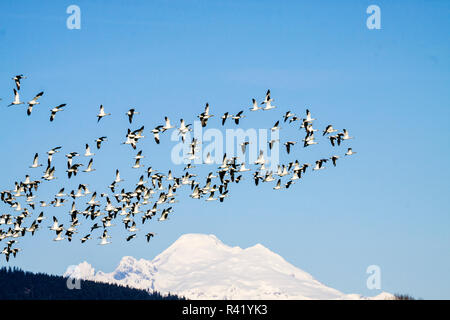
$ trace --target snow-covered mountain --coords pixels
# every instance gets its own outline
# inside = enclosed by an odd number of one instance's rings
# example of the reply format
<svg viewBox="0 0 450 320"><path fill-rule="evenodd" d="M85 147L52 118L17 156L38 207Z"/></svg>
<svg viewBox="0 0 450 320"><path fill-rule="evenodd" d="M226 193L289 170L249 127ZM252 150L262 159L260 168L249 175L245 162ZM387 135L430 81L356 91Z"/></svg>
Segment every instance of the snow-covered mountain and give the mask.
<svg viewBox="0 0 450 320"><path fill-rule="evenodd" d="M63 276L103 282L114 283L151 291L156 290L162 293L173 293L192 299L367 299L355 294L345 294L322 284L307 273L285 261L282 257L259 244L245 249L225 245L215 235L193 234L187 234L182 236L167 249L152 260L137 259L127 256L122 258L117 268L112 273L96 272L88 262L83 262L76 266L70 266ZM391 294L384 293L372 298L379 299L392 298Z"/></svg>

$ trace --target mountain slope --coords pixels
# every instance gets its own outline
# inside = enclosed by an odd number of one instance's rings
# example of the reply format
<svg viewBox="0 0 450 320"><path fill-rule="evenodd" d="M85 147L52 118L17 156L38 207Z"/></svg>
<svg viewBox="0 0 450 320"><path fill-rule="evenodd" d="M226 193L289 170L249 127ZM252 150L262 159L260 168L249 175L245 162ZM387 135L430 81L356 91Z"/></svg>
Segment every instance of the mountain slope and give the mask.
<svg viewBox="0 0 450 320"><path fill-rule="evenodd" d="M68 268L64 276L124 285L140 289L156 290L162 293L174 293L192 299L362 299L360 295L346 295L334 289L328 287L316 280L309 274L290 264L280 256L259 244L245 249L224 245L215 235L187 234L182 236L167 249L150 261L142 259L137 260L132 257L123 257L116 269L112 273L95 272L94 268L86 262ZM389 298L390 294L381 294L378 298Z"/></svg>
<svg viewBox="0 0 450 320"><path fill-rule="evenodd" d="M74 286L69 289L66 278L59 276L37 273L26 272L19 269L2 267L0 270L0 301L5 300L176 300L182 298L172 295L162 295L157 292L150 293L147 291L130 288L114 284L100 283L82 280L79 284L79 290Z"/></svg>

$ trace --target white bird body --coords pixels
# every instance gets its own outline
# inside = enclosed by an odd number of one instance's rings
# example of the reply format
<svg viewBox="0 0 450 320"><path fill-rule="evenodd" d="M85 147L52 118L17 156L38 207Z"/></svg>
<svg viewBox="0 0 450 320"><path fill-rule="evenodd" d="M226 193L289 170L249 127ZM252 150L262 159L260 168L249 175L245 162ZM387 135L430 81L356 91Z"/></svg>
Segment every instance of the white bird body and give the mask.
<svg viewBox="0 0 450 320"><path fill-rule="evenodd" d="M353 137L350 137L347 130L345 129L343 129L343 134L344 132L342 139L342 140L346 140L353 139Z"/></svg>
<svg viewBox="0 0 450 320"><path fill-rule="evenodd" d="M88 144L86 144L86 148L85 148L86 150L84 156L88 157L96 155L94 154L96 153L92 153Z"/></svg>
<svg viewBox="0 0 450 320"><path fill-rule="evenodd" d="M106 116L111 115L111 113L105 113L103 105L101 105L100 108L99 114L97 115L98 119L97 123L98 122L102 119L102 118Z"/></svg>
<svg viewBox="0 0 450 320"><path fill-rule="evenodd" d="M24 104L25 103L20 101L20 97L18 91L15 89L13 89L14 93L14 99L9 106L16 105Z"/></svg>
<svg viewBox="0 0 450 320"><path fill-rule="evenodd" d="M92 172L96 170L97 169L92 168L93 163L93 159L92 158L89 162L89 163L87 167L88 168L82 171L84 172Z"/></svg>
<svg viewBox="0 0 450 320"><path fill-rule="evenodd" d="M30 115L32 111L33 106L39 104L38 99L42 96L44 92L41 92L37 94L32 100L28 102L28 105L27 114Z"/></svg>
<svg viewBox="0 0 450 320"><path fill-rule="evenodd" d="M264 109L263 108L258 106L257 101L254 99L252 99L252 107L248 110L252 111L256 111Z"/></svg>
<svg viewBox="0 0 450 320"><path fill-rule="evenodd" d="M281 185L281 179L278 179L277 183L275 187L272 188L275 190L280 190L282 188Z"/></svg>
<svg viewBox="0 0 450 320"><path fill-rule="evenodd" d="M35 168L43 166L41 165L43 164L38 164L38 153L36 153L34 158L33 163L30 167L31 168Z"/></svg>
<svg viewBox="0 0 450 320"><path fill-rule="evenodd" d="M269 101L265 103L265 106L262 110L266 111L269 110L276 108L277 107L273 105L272 106L271 101Z"/></svg>

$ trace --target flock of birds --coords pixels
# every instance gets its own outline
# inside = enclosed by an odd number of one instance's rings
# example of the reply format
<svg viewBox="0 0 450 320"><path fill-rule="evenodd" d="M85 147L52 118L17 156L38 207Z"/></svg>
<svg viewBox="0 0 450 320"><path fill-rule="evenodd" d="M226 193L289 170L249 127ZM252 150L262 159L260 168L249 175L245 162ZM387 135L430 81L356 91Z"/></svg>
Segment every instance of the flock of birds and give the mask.
<svg viewBox="0 0 450 320"><path fill-rule="evenodd" d="M125 228L129 233L126 237L126 242L136 238L138 229L137 220L142 226L160 212L158 221L166 221L173 212L173 204L177 202L177 190L184 187L189 190L191 198L223 202L229 195L229 186L233 183L239 183L247 172L253 171L244 162L240 162L238 157L228 157L226 153L216 171L210 171L205 180L201 180L192 172L193 166L191 161L184 167L182 176L175 176L170 169L166 175L150 167L146 168L132 189L127 191L119 186L123 181L117 168L113 181L107 187L112 193L91 191L86 183L80 183L77 188L68 192L62 187L50 202L36 199L37 191L42 183L57 179L53 157L62 151L62 147L58 146L48 151L45 169L40 179L33 179L27 174L24 180L15 182L14 188L1 191L0 200L16 213L0 214L0 242L5 241L6 245L2 251L8 262L11 255L15 257L21 249L16 246L19 238L29 234L33 235L42 228L42 223L46 218L43 210L29 223L37 206L42 207L61 207L70 201L69 222L65 224L60 222L61 217L52 216L52 225L46 227L55 234L54 241L71 240L78 231L82 218L90 222L90 231L80 238L81 244L93 238L96 231L100 246L111 243L109 231L113 221L119 217ZM309 167L314 171L325 169L324 164L330 160L334 167L340 157L336 155L316 160L314 168L308 163L300 164L298 160L279 165L276 172L270 171L266 166L268 162L262 150L254 163L255 169L251 174L255 185L276 181L273 190L287 189L304 175ZM160 134L170 130L177 130L183 142L189 144L188 160L195 160L200 149L198 140L186 141L186 134L193 129L181 118L179 127L173 126L169 118L165 116L165 122L150 130L156 143L160 144ZM302 143L304 148L317 144L315 134L318 130L313 127L314 118L307 109L304 119L288 110L282 119L276 121L270 131L280 130L280 121L293 124L298 122L305 133ZM83 157L89 159L87 166L75 161L82 156L77 152L66 153L67 163L66 173L69 180L81 172L88 174L94 172L94 155L89 144L85 144ZM353 138L345 128L341 133L329 124L322 132L322 136L326 136L333 147ZM260 105L254 98L249 112L265 111L275 109L269 89ZM123 144L127 144L136 150L138 142L144 137L144 126L136 130L127 129L126 140ZM22 105L19 94L22 79L27 79L22 75L18 75L13 78L15 82L14 99L10 106ZM244 117L244 109L233 115L227 112L220 117L223 126L228 118L233 120L237 126ZM203 128L213 116L207 102L205 108L198 117ZM28 103L27 113L29 117L44 93L40 92ZM134 169L144 168L140 161L145 157L140 149L134 157ZM50 109L50 121L54 121L57 113L65 109L65 103ZM37 152L30 166L32 170L44 167ZM97 118L97 122L110 115L101 104ZM108 141L106 135L94 140L99 153L103 142ZM288 155L297 142L292 140L283 143ZM140 114L134 109L130 109L126 114L131 125L135 115ZM243 141L240 145L243 154L245 155L249 141ZM209 152L202 163L214 164ZM148 231L145 235L147 242L157 234ZM269 150L277 143L281 143L277 140L269 140ZM344 155L349 156L356 153L349 147ZM81 198L88 200L81 209ZM23 203L17 199L24 199Z"/></svg>

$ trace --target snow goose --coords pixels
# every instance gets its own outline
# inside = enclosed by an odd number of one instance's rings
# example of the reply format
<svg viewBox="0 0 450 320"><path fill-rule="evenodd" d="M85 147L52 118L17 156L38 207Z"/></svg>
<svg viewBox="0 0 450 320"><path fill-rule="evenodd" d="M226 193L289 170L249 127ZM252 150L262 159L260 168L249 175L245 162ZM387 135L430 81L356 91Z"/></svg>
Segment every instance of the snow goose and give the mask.
<svg viewBox="0 0 450 320"><path fill-rule="evenodd" d="M225 197L229 196L228 195L228 190L225 191L218 196L220 197L218 197L220 202L223 202Z"/></svg>
<svg viewBox="0 0 450 320"><path fill-rule="evenodd" d="M107 137L105 136L101 136L103 137L100 137L95 140L97 149L100 149L101 145L102 142L107 141Z"/></svg>
<svg viewBox="0 0 450 320"><path fill-rule="evenodd" d="M53 122L55 117L56 113L64 110L63 108L67 105L65 104L61 104L51 109L50 121Z"/></svg>
<svg viewBox="0 0 450 320"><path fill-rule="evenodd" d="M209 151L206 156L206 159L204 161L205 164L211 164L215 161L213 161L210 153Z"/></svg>
<svg viewBox="0 0 450 320"><path fill-rule="evenodd" d="M226 112L221 116L222 122L222 126L223 126L228 118L232 118L234 116L232 115L227 112Z"/></svg>
<svg viewBox="0 0 450 320"><path fill-rule="evenodd" d="M213 115L209 114L209 103L206 103L205 109L206 110L197 117L200 119L202 127L205 127L209 118L213 117Z"/></svg>
<svg viewBox="0 0 450 320"><path fill-rule="evenodd" d="M141 164L140 163L140 158L139 158L135 160L135 164L131 167L134 169L137 169L145 166Z"/></svg>
<svg viewBox="0 0 450 320"><path fill-rule="evenodd" d="M133 117L135 114L139 114L139 112L136 112L134 108L132 108L128 110L126 114L128 117L129 122L131 125L133 118Z"/></svg>
<svg viewBox="0 0 450 320"><path fill-rule="evenodd" d="M260 151L259 155L257 159L254 163L255 164L261 164L259 165L265 164L264 153L263 155L263 150L260 150Z"/></svg>
<svg viewBox="0 0 450 320"><path fill-rule="evenodd" d="M54 215L53 217L53 222L52 226L49 227L50 230L55 231L59 230L59 224L57 219Z"/></svg>
<svg viewBox="0 0 450 320"><path fill-rule="evenodd" d="M88 234L86 235L80 239L81 243L83 243L90 239L91 239L90 234Z"/></svg>
<svg viewBox="0 0 450 320"><path fill-rule="evenodd" d="M86 204L90 206L97 205L98 205L101 203L95 200L97 194L98 193L94 192L91 197L91 198Z"/></svg>
<svg viewBox="0 0 450 320"><path fill-rule="evenodd" d="M111 115L110 113L105 113L103 105L100 105L100 110L98 116L97 114L98 119L97 122L99 122L102 118L106 116Z"/></svg>
<svg viewBox="0 0 450 320"><path fill-rule="evenodd" d="M353 153L352 148L348 148L348 151L344 154L347 156L352 155L357 153L358 152L354 152Z"/></svg>
<svg viewBox="0 0 450 320"><path fill-rule="evenodd" d="M332 146L334 147L335 146L335 142L338 137L337 135L332 135L334 136L330 136L328 137Z"/></svg>
<svg viewBox="0 0 450 320"><path fill-rule="evenodd" d="M37 168L42 166L42 164L38 164L38 153L36 153L34 157L33 164L29 167L32 168Z"/></svg>
<svg viewBox="0 0 450 320"><path fill-rule="evenodd" d="M136 222L134 221L133 220L131 227L127 229L129 230L127 231L134 232L135 232L139 230L136 226Z"/></svg>
<svg viewBox="0 0 450 320"><path fill-rule="evenodd" d="M273 147L276 142L279 142L279 139L273 139L268 142L269 144L269 150L272 150Z"/></svg>
<svg viewBox="0 0 450 320"><path fill-rule="evenodd" d="M156 234L157 233L150 232L145 235L145 236L147 240L147 242L149 242L152 236L153 238Z"/></svg>
<svg viewBox="0 0 450 320"><path fill-rule="evenodd" d="M107 239L111 237L107 234L107 229L105 229L101 237L98 237L101 239L101 243L100 241L99 245L106 245L112 243L108 241L109 240Z"/></svg>
<svg viewBox="0 0 450 320"><path fill-rule="evenodd" d="M279 127L279 121L276 121L276 122L272 128L271 129L272 133L273 132L280 129L282 127Z"/></svg>
<svg viewBox="0 0 450 320"><path fill-rule="evenodd" d="M295 116L296 115L290 112L292 111L287 111L283 117L284 118L284 122L285 122L290 118Z"/></svg>
<svg viewBox="0 0 450 320"><path fill-rule="evenodd" d="M310 123L311 122L315 120L317 120L311 117L311 113L307 108L306 112L306 116L307 116L305 120L304 118L304 122Z"/></svg>
<svg viewBox="0 0 450 320"><path fill-rule="evenodd" d="M131 234L133 235L128 236L126 239L127 242L135 238L136 236L136 234Z"/></svg>
<svg viewBox="0 0 450 320"><path fill-rule="evenodd" d="M10 102L12 103L8 105L8 107L10 106L23 104L25 103L20 101L20 97L18 91L15 89L13 89L14 94L14 98L13 102Z"/></svg>
<svg viewBox="0 0 450 320"><path fill-rule="evenodd" d="M95 154L96 153L92 153L88 144L86 144L85 147L85 152L84 156L87 157L94 156Z"/></svg>
<svg viewBox="0 0 450 320"><path fill-rule="evenodd" d="M277 107L273 105L272 106L271 101L267 101L269 102L265 103L265 107L262 109L265 111L270 110L275 108Z"/></svg>
<svg viewBox="0 0 450 320"><path fill-rule="evenodd" d="M135 159L142 159L146 156L142 156L142 150L140 150L141 151L138 151L137 155L133 158Z"/></svg>
<svg viewBox="0 0 450 320"><path fill-rule="evenodd" d="M251 144L249 143L251 142L245 141L244 142L240 144L242 153L245 154L247 145Z"/></svg>
<svg viewBox="0 0 450 320"><path fill-rule="evenodd" d="M117 183L124 181L124 180L120 178L120 174L118 168L116 171L116 176L114 182Z"/></svg>
<svg viewBox="0 0 450 320"><path fill-rule="evenodd" d="M213 201L218 200L218 198L214 198L214 190L212 193L211 191L209 197L204 201Z"/></svg>
<svg viewBox="0 0 450 320"><path fill-rule="evenodd" d="M270 97L270 89L268 89L265 96L264 101L261 102L261 104L266 104L270 102L271 101L273 100Z"/></svg>
<svg viewBox="0 0 450 320"><path fill-rule="evenodd" d="M290 152L290 147L296 144L296 142L294 141L287 141L287 142L283 144L286 146L286 150L289 155Z"/></svg>
<svg viewBox="0 0 450 320"><path fill-rule="evenodd" d="M37 101L44 93L45 92L41 91L31 100L28 103L27 115L30 116L34 105L36 105L40 103Z"/></svg>
<svg viewBox="0 0 450 320"><path fill-rule="evenodd" d="M329 159L331 159L334 166L336 166L336 162L339 158L339 156L334 155Z"/></svg>
<svg viewBox="0 0 450 320"><path fill-rule="evenodd" d="M304 139L303 138L304 143L304 147L306 147L310 145L318 144L319 143L314 140L314 135L313 133L311 134Z"/></svg>
<svg viewBox="0 0 450 320"><path fill-rule="evenodd" d="M17 88L17 90L21 90L20 89L21 82L20 84L21 79L26 79L26 77L21 74L19 75L17 75L11 79L14 80Z"/></svg>
<svg viewBox="0 0 450 320"><path fill-rule="evenodd" d="M66 188L63 188L59 190L59 192L54 196L57 197L64 197L67 195L64 193L64 189Z"/></svg>
<svg viewBox="0 0 450 320"><path fill-rule="evenodd" d="M275 187L272 188L275 190L280 190L282 188L281 185L281 179L278 179L277 183Z"/></svg>
<svg viewBox="0 0 450 320"><path fill-rule="evenodd" d="M58 230L60 231L56 231L56 236L57 234L56 238L53 239L53 241L60 241L65 239L62 234L63 230Z"/></svg>
<svg viewBox="0 0 450 320"><path fill-rule="evenodd" d="M293 181L300 179L301 177L301 171L299 170L294 170L293 173L292 177L289 179Z"/></svg>
<svg viewBox="0 0 450 320"><path fill-rule="evenodd" d="M345 129L343 129L343 131L342 140L346 140L353 139L353 137L350 137L347 130Z"/></svg>
<svg viewBox="0 0 450 320"><path fill-rule="evenodd" d="M152 134L153 132L154 139L157 144L160 144L160 138L159 133L161 130L163 126L160 125L151 130Z"/></svg>
<svg viewBox="0 0 450 320"><path fill-rule="evenodd" d="M168 214L171 213L172 209L172 207L170 207L168 208L163 210L161 214L161 217L157 220L160 221L164 221L168 219Z"/></svg>
<svg viewBox="0 0 450 320"><path fill-rule="evenodd" d="M251 111L255 111L262 110L263 108L258 106L256 99L253 98L252 101L252 107L248 109Z"/></svg>
<svg viewBox="0 0 450 320"><path fill-rule="evenodd" d="M236 115L231 117L235 122L235 124L239 125L237 124L239 124L239 120L245 117L245 115L243 115L243 110L239 111Z"/></svg>
<svg viewBox="0 0 450 320"><path fill-rule="evenodd" d="M323 136L327 135L325 134L330 134L334 132L336 132L339 130L334 129L332 125L328 125L323 132Z"/></svg>
<svg viewBox="0 0 450 320"><path fill-rule="evenodd" d="M328 159L321 159L316 161L316 165L313 169L314 171L326 168L324 166L323 168L323 163L327 162Z"/></svg>
<svg viewBox="0 0 450 320"><path fill-rule="evenodd" d="M241 164L239 169L238 172L246 172L251 170L250 168L246 168L245 166L245 162L241 162L243 163Z"/></svg>
<svg viewBox="0 0 450 320"><path fill-rule="evenodd" d="M163 131L164 131L171 129L176 127L172 125L169 118L166 115L165 119L165 123L163 127L162 126Z"/></svg>
<svg viewBox="0 0 450 320"><path fill-rule="evenodd" d="M272 172L270 171L269 173L268 171L263 179L263 182L270 182L275 180L276 179L272 176Z"/></svg>
<svg viewBox="0 0 450 320"><path fill-rule="evenodd" d="M93 159L90 159L89 163L88 164L87 169L83 170L83 172L92 172L96 170L97 169L92 168L93 163Z"/></svg>

